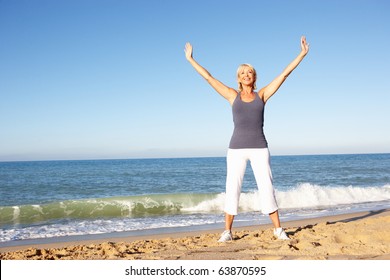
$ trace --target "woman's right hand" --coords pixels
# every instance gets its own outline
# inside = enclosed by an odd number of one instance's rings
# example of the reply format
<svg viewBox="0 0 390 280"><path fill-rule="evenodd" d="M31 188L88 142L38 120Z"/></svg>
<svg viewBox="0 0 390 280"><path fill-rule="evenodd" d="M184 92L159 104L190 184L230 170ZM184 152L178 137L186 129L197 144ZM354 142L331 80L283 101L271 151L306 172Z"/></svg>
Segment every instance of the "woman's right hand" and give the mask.
<svg viewBox="0 0 390 280"><path fill-rule="evenodd" d="M306 41L306 37L304 36L302 36L301 39L301 54L302 52L304 56L305 55L309 52L309 45Z"/></svg>
<svg viewBox="0 0 390 280"><path fill-rule="evenodd" d="M185 52L186 59L189 60L192 58L193 48L191 44L187 42L185 46L184 52Z"/></svg>
<svg viewBox="0 0 390 280"><path fill-rule="evenodd" d="M195 69L213 88L222 96L229 101L230 104L232 104L237 94L235 90L228 87L215 78L203 67L196 61L194 60L192 56L193 52L193 48L191 44L187 42L185 45L185 49L184 50L186 58L189 62Z"/></svg>

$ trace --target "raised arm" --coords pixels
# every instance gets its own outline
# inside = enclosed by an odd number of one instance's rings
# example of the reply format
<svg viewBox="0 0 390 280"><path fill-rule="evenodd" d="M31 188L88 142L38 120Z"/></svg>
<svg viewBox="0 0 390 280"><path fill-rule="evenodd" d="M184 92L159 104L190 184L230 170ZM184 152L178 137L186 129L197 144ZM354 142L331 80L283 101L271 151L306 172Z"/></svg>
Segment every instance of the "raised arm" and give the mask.
<svg viewBox="0 0 390 280"><path fill-rule="evenodd" d="M190 43L186 43L184 52L185 52L186 59L187 59L194 68L212 87L223 97L228 100L230 104L232 104L237 94L237 92L233 89L228 87L215 78L203 67L197 62L195 60L192 55L193 53L193 49L191 44Z"/></svg>
<svg viewBox="0 0 390 280"><path fill-rule="evenodd" d="M264 102L267 102L270 97L275 93L287 78L290 74L299 64L303 59L305 57L309 50L309 46L306 41L306 39L303 35L301 38L301 51L297 57L284 69L282 73L278 76L269 84L260 90L259 89L259 94L261 98L262 98Z"/></svg>

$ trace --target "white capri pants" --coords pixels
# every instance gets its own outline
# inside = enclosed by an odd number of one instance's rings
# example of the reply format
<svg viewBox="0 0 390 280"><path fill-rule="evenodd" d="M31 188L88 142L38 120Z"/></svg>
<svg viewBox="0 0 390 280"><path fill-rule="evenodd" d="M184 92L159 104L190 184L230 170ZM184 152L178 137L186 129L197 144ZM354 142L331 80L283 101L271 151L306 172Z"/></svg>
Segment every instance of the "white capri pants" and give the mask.
<svg viewBox="0 0 390 280"><path fill-rule="evenodd" d="M229 149L227 155L227 169L226 188L225 213L232 215L237 215L242 184L248 160L250 160L252 168L259 192L261 210L263 214L269 214L275 212L278 208L275 196L275 194L272 182L272 174L270 164L270 154L268 148L256 148L254 149Z"/></svg>

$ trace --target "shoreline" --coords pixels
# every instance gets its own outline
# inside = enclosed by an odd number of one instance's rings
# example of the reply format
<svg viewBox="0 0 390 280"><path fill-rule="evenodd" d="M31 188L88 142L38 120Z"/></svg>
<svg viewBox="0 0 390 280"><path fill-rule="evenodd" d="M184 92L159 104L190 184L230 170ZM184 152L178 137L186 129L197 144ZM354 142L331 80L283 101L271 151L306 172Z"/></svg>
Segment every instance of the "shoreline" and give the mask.
<svg viewBox="0 0 390 280"><path fill-rule="evenodd" d="M125 233L96 235L92 236L74 236L67 240L50 239L29 240L30 244L0 247L0 259L144 259L259 259L390 259L390 209L380 209L382 210L367 211L287 221L281 223L292 240L286 241L275 240L272 235L272 224L266 224L233 228L234 241L226 243L218 243L217 240L223 229L206 229L190 231L183 229L182 231L129 236Z"/></svg>
<svg viewBox="0 0 390 280"><path fill-rule="evenodd" d="M180 237L186 235L214 233L221 233L224 228L224 222L222 221L210 224L151 228L137 230L110 232L59 236L37 237L27 239L0 241L0 253L10 251L6 248L18 248L22 249L32 247L43 248L47 245L51 248L51 244L87 244L91 242L110 240L120 241L121 240L132 241L141 239L145 239L176 236ZM357 208L353 210L336 212L336 211L330 212L326 214L321 214L307 215L307 217L297 215L288 217L280 213L280 218L282 227L300 225L306 222L317 223L327 219L335 220L338 217L343 218L354 217L363 213L379 213L383 211L390 211L385 205L373 207L369 210L365 209ZM259 221L245 221L235 220L232 231L249 229L252 230L272 228L272 224L267 215L261 214Z"/></svg>

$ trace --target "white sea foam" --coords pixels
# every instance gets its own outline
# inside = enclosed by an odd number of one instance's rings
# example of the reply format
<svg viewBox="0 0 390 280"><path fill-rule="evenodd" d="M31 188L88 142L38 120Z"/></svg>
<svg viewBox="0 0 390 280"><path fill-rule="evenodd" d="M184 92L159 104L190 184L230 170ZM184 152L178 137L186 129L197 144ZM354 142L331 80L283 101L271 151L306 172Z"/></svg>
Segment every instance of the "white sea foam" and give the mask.
<svg viewBox="0 0 390 280"><path fill-rule="evenodd" d="M193 194L189 195L174 195L154 196L152 200L142 197L138 200L134 196L130 199L144 203L141 208L150 207L158 207L162 205L170 207L181 207L179 212L162 212L156 215L143 216L137 217L101 218L77 220L67 220L41 225L30 225L4 228L0 232L0 242L38 238L69 236L106 233L134 231L207 225L218 223L223 223L223 209L225 201L225 193L210 195ZM286 191L276 190L276 196L282 215L282 220L312 217L333 214L385 208L389 206L390 198L390 184L379 187L357 187L349 186L341 187L321 186L313 184L305 183ZM258 192L241 193L240 212L236 219L236 223L245 222L251 222L268 221L266 216L259 215ZM104 201L105 206L119 203L127 209L133 209L134 202L123 198ZM20 207L12 207L14 220L18 222L20 214ZM65 203L59 203L61 207L65 207ZM42 210L35 204L33 208Z"/></svg>
<svg viewBox="0 0 390 280"><path fill-rule="evenodd" d="M350 204L376 202L390 200L390 185L386 185L381 187L352 187L354 186L340 187L320 186L307 183L303 183L287 191L275 191L277 201L280 209L316 208ZM223 211L225 200L225 194L219 194L215 198L203 201L195 206L185 207L180 210L188 212L208 212ZM240 212L260 211L261 207L259 200L259 191L242 193L240 199Z"/></svg>
<svg viewBox="0 0 390 280"><path fill-rule="evenodd" d="M223 211L225 200L225 193L222 193L215 196L217 197L202 201L196 205L192 205L192 202L190 205L186 205L180 210L183 212L196 213L196 212L200 213L205 212L210 212Z"/></svg>
<svg viewBox="0 0 390 280"><path fill-rule="evenodd" d="M381 187L355 187L351 186L345 187L335 187L321 186L305 183L287 191L276 191L276 196L278 201L279 207L283 209L296 208L309 208L333 206L349 204L373 202L390 200L390 185L386 185Z"/></svg>

